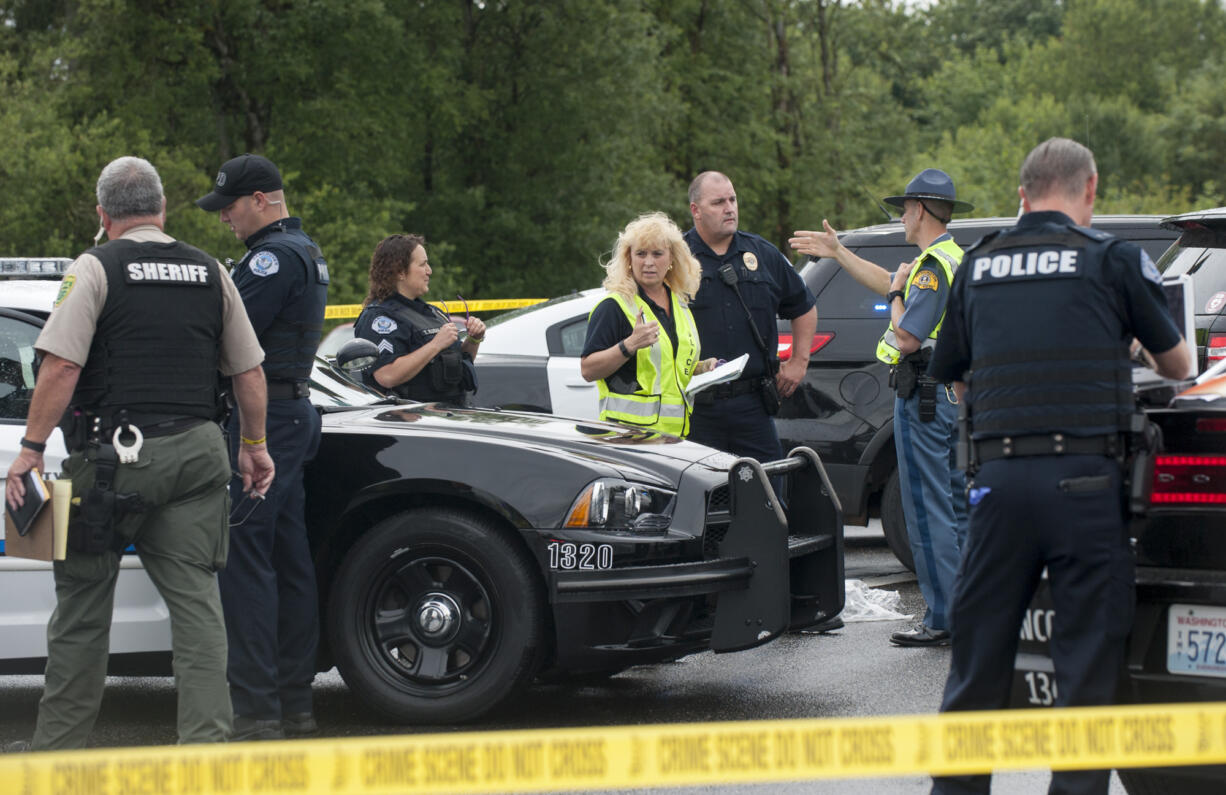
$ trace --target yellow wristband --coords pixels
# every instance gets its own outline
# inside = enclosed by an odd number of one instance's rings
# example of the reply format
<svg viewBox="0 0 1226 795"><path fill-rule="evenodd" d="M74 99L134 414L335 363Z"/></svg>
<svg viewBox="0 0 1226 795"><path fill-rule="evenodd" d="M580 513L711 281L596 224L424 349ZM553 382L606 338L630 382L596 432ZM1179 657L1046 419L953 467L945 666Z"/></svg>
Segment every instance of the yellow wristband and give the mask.
<svg viewBox="0 0 1226 795"><path fill-rule="evenodd" d="M468 340L479 344L484 341L484 335L480 337L470 336L469 335Z"/></svg>
<svg viewBox="0 0 1226 795"><path fill-rule="evenodd" d="M240 439L243 444L252 445L258 445L266 443L266 436L261 437L257 440L253 440L240 435Z"/></svg>

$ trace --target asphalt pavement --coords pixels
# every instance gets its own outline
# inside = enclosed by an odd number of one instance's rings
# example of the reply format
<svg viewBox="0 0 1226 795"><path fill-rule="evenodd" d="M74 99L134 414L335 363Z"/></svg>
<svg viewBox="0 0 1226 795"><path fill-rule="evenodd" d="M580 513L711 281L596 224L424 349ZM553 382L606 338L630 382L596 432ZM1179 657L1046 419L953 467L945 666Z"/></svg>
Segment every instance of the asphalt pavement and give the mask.
<svg viewBox="0 0 1226 795"><path fill-rule="evenodd" d="M948 648L901 648L888 643L889 633L908 626L907 620L850 622L843 629L827 634L793 633L763 647L728 655L696 654L673 663L636 667L595 683L538 685L478 722L458 727L406 726L387 724L361 707L334 669L316 677L316 713L324 735L341 737L442 732L613 725L932 713L938 709L948 666ZM170 677L110 678L90 745L106 747L170 744L175 742L175 691ZM846 577L901 595L902 613L921 615L924 606L913 575L901 568L886 546L878 528L847 528ZM783 783L743 786L618 791L662 793L847 793L857 795L927 792L930 782L926 776L905 778ZM0 745L31 736L42 684L40 676L0 676ZM1047 770L996 776L993 792L1007 795L1045 791L1049 777ZM1113 776L1111 793L1124 794L1124 789Z"/></svg>

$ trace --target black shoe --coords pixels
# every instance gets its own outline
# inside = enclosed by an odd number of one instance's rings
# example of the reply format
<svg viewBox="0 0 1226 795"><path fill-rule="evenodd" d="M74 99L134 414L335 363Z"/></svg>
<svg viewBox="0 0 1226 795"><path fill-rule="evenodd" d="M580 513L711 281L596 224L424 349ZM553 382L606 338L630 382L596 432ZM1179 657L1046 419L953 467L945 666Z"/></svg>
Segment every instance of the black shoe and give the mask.
<svg viewBox="0 0 1226 795"><path fill-rule="evenodd" d="M319 727L311 712L284 714L281 723L283 732L286 737L304 737L319 734Z"/></svg>
<svg viewBox="0 0 1226 795"><path fill-rule="evenodd" d="M844 628L845 624L841 617L837 615L820 622L811 627L806 631L820 633L825 633Z"/></svg>
<svg viewBox="0 0 1226 795"><path fill-rule="evenodd" d="M31 745L30 741L20 740L6 744L3 749L3 753L23 753L31 751Z"/></svg>
<svg viewBox="0 0 1226 795"><path fill-rule="evenodd" d="M234 727L230 738L230 742L238 742L272 740L281 740L285 739L281 721L274 719L256 719L245 716L238 715L234 716Z"/></svg>
<svg viewBox="0 0 1226 795"><path fill-rule="evenodd" d="M952 643L949 631L933 629L921 623L912 630L903 632L895 632L890 637L890 641L896 645L917 647L934 646L948 646Z"/></svg>

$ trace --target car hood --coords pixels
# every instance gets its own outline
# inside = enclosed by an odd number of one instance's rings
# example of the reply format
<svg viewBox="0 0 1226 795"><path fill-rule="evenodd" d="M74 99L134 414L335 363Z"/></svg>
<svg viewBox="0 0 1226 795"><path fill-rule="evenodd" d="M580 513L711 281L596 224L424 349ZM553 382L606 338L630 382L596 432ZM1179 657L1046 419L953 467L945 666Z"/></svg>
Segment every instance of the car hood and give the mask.
<svg viewBox="0 0 1226 795"><path fill-rule="evenodd" d="M592 463L604 462L628 478L651 480L663 478L675 484L682 471L696 464L715 471L727 471L736 458L718 450L670 436L597 421L581 420L534 413L474 408L457 408L431 403L411 403L391 406L329 411L325 416L325 431L441 435L457 439L461 437L540 450L546 448L579 456Z"/></svg>

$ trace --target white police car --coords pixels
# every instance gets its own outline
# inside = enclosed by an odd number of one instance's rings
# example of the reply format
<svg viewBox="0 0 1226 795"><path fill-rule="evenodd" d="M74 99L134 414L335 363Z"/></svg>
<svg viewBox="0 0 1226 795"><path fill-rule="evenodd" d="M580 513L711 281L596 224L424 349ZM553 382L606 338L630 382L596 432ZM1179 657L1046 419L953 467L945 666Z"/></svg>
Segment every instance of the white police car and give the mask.
<svg viewBox="0 0 1226 795"><path fill-rule="evenodd" d="M9 466L18 454L34 386L34 345L43 322L50 314L60 287L60 276L72 260L47 258L0 258L0 480L6 477ZM0 626L3 630L3 641L0 645L0 673L41 673L46 652L46 623L56 603L49 563L4 555L5 539L0 533ZM121 558L111 639L111 674L138 673L164 669L170 642L170 626L165 606L134 554ZM314 376L312 398L317 405L359 405L371 401L371 396L322 369ZM60 431L56 429L48 439L44 460L48 473L58 473L67 454Z"/></svg>

